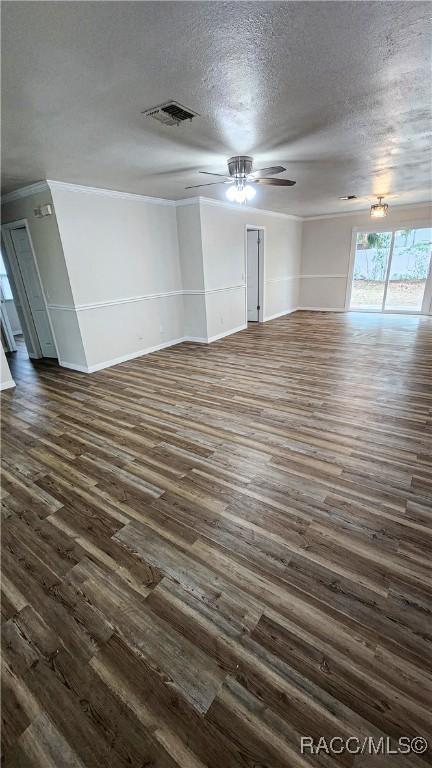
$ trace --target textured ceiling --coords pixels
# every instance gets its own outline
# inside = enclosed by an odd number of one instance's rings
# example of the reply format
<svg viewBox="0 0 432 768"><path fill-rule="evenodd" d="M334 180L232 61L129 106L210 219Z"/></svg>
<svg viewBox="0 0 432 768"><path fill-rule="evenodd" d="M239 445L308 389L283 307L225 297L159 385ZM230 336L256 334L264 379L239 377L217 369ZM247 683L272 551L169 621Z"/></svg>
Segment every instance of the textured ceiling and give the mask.
<svg viewBox="0 0 432 768"><path fill-rule="evenodd" d="M225 160L232 154L253 154L257 165L286 164L286 177L298 180L295 188L258 188L254 206L304 215L366 208L368 198L379 193L397 195L396 204L430 200L431 56L430 3L419 2L7 2L2 3L3 117L3 188L6 192L45 178L175 199L191 196L183 187L201 182L198 169L225 171ZM191 123L169 128L143 117L140 111L172 98L201 114ZM201 189L200 195L224 199L224 186ZM357 193L363 200L342 204L338 196Z"/></svg>

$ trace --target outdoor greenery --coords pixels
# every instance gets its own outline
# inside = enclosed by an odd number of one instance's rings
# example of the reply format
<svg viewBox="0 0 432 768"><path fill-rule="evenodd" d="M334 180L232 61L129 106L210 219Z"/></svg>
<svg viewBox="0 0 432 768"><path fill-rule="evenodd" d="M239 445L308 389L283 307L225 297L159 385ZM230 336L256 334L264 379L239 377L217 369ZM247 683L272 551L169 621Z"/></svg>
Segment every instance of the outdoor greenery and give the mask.
<svg viewBox="0 0 432 768"><path fill-rule="evenodd" d="M364 250L362 262L361 266L356 259L354 275L354 279L381 280L385 279L388 257L391 241L391 233L363 233L358 237L357 246L358 251Z"/></svg>
<svg viewBox="0 0 432 768"><path fill-rule="evenodd" d="M412 279L416 280L421 279L426 279L427 275L430 257L430 243L425 241L417 243L413 246L409 246L401 249L399 249L399 254L405 255L405 254L409 256L409 261L413 258L410 268L408 272L392 272L392 279Z"/></svg>
<svg viewBox="0 0 432 768"><path fill-rule="evenodd" d="M429 266L431 242L428 238L415 242L418 229L406 229L398 232L393 253L393 262L390 276L392 280L422 280L426 279ZM385 280L392 236L390 232L359 233L357 244L357 253L354 271L354 279L378 281ZM401 268L397 269L398 264Z"/></svg>

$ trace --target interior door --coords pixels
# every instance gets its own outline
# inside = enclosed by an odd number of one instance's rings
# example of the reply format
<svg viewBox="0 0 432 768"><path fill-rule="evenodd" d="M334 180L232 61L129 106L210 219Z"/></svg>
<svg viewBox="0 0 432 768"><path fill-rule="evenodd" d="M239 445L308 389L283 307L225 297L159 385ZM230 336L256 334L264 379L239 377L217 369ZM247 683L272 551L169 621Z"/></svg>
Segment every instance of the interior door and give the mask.
<svg viewBox="0 0 432 768"><path fill-rule="evenodd" d="M39 276L37 270L27 232L26 226L11 229L10 234L18 265L39 342L43 357L57 358L57 354L52 334Z"/></svg>
<svg viewBox="0 0 432 768"><path fill-rule="evenodd" d="M248 321L259 322L259 312L260 308L259 299L259 281L260 267L259 263L260 253L259 230L247 230L247 311Z"/></svg>
<svg viewBox="0 0 432 768"><path fill-rule="evenodd" d="M10 231L6 227L2 233L2 256L6 268L10 286L25 342L25 345L30 358L41 358L42 354L37 334L27 296L10 235Z"/></svg>

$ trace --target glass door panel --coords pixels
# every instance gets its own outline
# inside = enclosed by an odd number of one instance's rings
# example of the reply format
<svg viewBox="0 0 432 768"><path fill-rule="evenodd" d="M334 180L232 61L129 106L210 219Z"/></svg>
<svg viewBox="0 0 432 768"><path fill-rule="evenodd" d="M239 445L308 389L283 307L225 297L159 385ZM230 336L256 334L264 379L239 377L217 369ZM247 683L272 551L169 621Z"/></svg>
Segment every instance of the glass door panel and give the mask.
<svg viewBox="0 0 432 768"><path fill-rule="evenodd" d="M430 269L432 237L432 228L424 228L414 228L396 231L385 301L384 309L395 311L408 311L421 312L426 285Z"/></svg>
<svg viewBox="0 0 432 768"><path fill-rule="evenodd" d="M383 307L389 258L392 239L392 231L387 232L380 232L358 233L356 243L356 247L350 308L374 311L381 311Z"/></svg>

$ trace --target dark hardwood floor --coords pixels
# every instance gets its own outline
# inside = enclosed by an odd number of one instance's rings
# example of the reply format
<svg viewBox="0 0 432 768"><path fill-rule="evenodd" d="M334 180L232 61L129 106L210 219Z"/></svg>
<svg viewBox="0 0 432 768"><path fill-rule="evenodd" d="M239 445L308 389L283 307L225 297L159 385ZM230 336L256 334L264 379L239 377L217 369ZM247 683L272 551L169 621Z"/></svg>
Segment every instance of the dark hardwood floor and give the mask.
<svg viewBox="0 0 432 768"><path fill-rule="evenodd" d="M432 654L431 569L432 474L432 318L299 312L205 346L186 343L87 376L46 362L32 364L21 353L10 363L18 386L2 394L2 526L3 766L150 768L276 768L313 765L393 765L393 758L300 755L300 736L431 736ZM426 765L431 754L395 760L397 766Z"/></svg>

